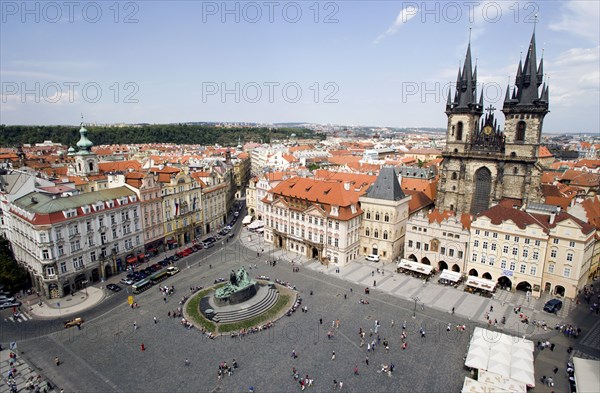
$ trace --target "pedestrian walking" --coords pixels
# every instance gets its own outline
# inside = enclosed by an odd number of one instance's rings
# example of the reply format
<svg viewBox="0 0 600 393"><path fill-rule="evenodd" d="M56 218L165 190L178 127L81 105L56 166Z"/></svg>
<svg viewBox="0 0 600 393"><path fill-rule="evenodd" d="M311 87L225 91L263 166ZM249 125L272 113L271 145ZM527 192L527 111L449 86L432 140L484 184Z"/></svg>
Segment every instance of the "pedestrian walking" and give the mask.
<svg viewBox="0 0 600 393"><path fill-rule="evenodd" d="M368 367L369 364L369 358L370 357L366 356L365 362Z"/></svg>
<svg viewBox="0 0 600 393"><path fill-rule="evenodd" d="M374 280L373 285L375 288L376 286L376 280Z"/></svg>
<svg viewBox="0 0 600 393"><path fill-rule="evenodd" d="M133 325L134 331L137 330L138 327L136 322L134 321Z"/></svg>
<svg viewBox="0 0 600 393"><path fill-rule="evenodd" d="M339 383L339 390L342 391L343 387L343 383L341 380Z"/></svg>
<svg viewBox="0 0 600 393"><path fill-rule="evenodd" d="M354 375L359 375L358 367L359 366L355 365L354 370Z"/></svg>
<svg viewBox="0 0 600 393"><path fill-rule="evenodd" d="M455 312L455 307L452 307L451 314L454 314Z"/></svg>
<svg viewBox="0 0 600 393"><path fill-rule="evenodd" d="M493 312L493 305L490 305L490 312Z"/></svg>
<svg viewBox="0 0 600 393"><path fill-rule="evenodd" d="M145 349L145 344L143 343L141 343L140 347L142 352L144 352L146 348Z"/></svg>
<svg viewBox="0 0 600 393"><path fill-rule="evenodd" d="M186 357L185 360L185 365L186 367L190 365L189 359Z"/></svg>
<svg viewBox="0 0 600 393"><path fill-rule="evenodd" d="M319 317L319 321L320 325L322 325L322 321L323 322L321 317L320 319Z"/></svg>
<svg viewBox="0 0 600 393"><path fill-rule="evenodd" d="M154 324L157 324L157 318L155 315L153 318Z"/></svg>
<svg viewBox="0 0 600 393"><path fill-rule="evenodd" d="M555 347L555 345L553 342L550 346L551 351L553 351Z"/></svg>
<svg viewBox="0 0 600 393"><path fill-rule="evenodd" d="M448 331L446 332L450 332L451 326L450 322L447 326L446 330Z"/></svg>
<svg viewBox="0 0 600 393"><path fill-rule="evenodd" d="M61 363L59 358L57 356L56 358L55 356L54 361L57 367L58 365L59 367L60 363Z"/></svg>
<svg viewBox="0 0 600 393"><path fill-rule="evenodd" d="M332 353L331 360L334 361L336 357L335 352L334 350Z"/></svg>
<svg viewBox="0 0 600 393"><path fill-rule="evenodd" d="M391 327L393 328L395 323L393 318L391 321Z"/></svg>

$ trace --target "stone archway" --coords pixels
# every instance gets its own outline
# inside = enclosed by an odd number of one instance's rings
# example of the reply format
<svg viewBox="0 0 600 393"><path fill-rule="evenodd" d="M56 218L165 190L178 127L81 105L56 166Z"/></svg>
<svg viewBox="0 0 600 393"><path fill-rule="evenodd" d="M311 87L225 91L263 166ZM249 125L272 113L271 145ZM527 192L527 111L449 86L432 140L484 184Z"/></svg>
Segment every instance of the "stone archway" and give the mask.
<svg viewBox="0 0 600 393"><path fill-rule="evenodd" d="M418 260L417 257L413 254L411 254L408 258L408 260L415 262L419 261Z"/></svg>
<svg viewBox="0 0 600 393"><path fill-rule="evenodd" d="M312 250L312 258L315 259L319 257L319 252L317 248L315 247L313 247Z"/></svg>
<svg viewBox="0 0 600 393"><path fill-rule="evenodd" d="M522 281L517 284L516 289L518 291L522 291L526 292L531 291L532 287L531 284L526 281Z"/></svg>
<svg viewBox="0 0 600 393"><path fill-rule="evenodd" d="M438 270L441 271L449 268L448 267L448 266L446 262L444 261L439 261L438 264Z"/></svg>
<svg viewBox="0 0 600 393"><path fill-rule="evenodd" d="M471 269L468 274L470 275L468 276L473 276L478 277L478 273L476 269Z"/></svg>
<svg viewBox="0 0 600 393"><path fill-rule="evenodd" d="M556 295L563 296L564 298L565 294L565 288L563 286L557 285L556 287L555 285L554 294Z"/></svg>
<svg viewBox="0 0 600 393"><path fill-rule="evenodd" d="M105 270L105 278L111 277L112 275L112 266L109 264L108 263L105 267L104 272Z"/></svg>
<svg viewBox="0 0 600 393"><path fill-rule="evenodd" d="M545 284L544 293L550 293L552 288L552 284L550 282L546 282Z"/></svg>
<svg viewBox="0 0 600 393"><path fill-rule="evenodd" d="M490 273L487 272L483 274L482 277L482 278L490 280L492 280L492 277Z"/></svg>
<svg viewBox="0 0 600 393"><path fill-rule="evenodd" d="M430 260L426 257L423 257L421 260L421 262L422 264L431 265L431 264Z"/></svg>
<svg viewBox="0 0 600 393"><path fill-rule="evenodd" d="M510 288L508 289L512 288L512 282L508 277L504 276L502 276L497 280L498 284L498 285L501 289Z"/></svg>
<svg viewBox="0 0 600 393"><path fill-rule="evenodd" d="M460 272L460 266L458 264L454 264L452 267L452 271L456 272Z"/></svg>

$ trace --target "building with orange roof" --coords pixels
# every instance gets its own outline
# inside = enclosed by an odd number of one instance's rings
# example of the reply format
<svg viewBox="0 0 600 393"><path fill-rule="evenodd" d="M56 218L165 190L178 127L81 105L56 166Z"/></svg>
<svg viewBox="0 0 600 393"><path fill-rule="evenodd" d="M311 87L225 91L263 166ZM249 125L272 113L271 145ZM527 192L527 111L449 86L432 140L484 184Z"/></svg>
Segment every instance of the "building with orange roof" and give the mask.
<svg viewBox="0 0 600 393"><path fill-rule="evenodd" d="M600 159L582 159L575 163L574 168L574 169L584 171L595 173L600 173Z"/></svg>
<svg viewBox="0 0 600 393"><path fill-rule="evenodd" d="M470 222L468 213L465 217L457 217L455 212L448 210L442 211L435 209L427 210L422 210L411 216L408 221L405 239L405 256L409 260L433 266L439 271L449 269L455 272L464 273L466 266L466 257L468 249L470 236L469 227Z"/></svg>
<svg viewBox="0 0 600 393"><path fill-rule="evenodd" d="M255 181L251 182L247 190L247 194L246 203L248 214L255 217L260 220L263 219L266 208L263 201L269 191L285 180L297 176L296 171L280 171L276 172L268 172L256 177Z"/></svg>
<svg viewBox="0 0 600 393"><path fill-rule="evenodd" d="M264 238L266 242L273 244L275 248L280 248L327 263L343 266L358 257L360 228L362 211L359 202L359 197L364 194L364 190L355 191L348 184L337 181L325 181L298 177L284 180L268 192L263 201L265 208L263 220L265 224Z"/></svg>
<svg viewBox="0 0 600 393"><path fill-rule="evenodd" d="M515 208L503 204L499 204L481 213L472 221L471 232L470 255L467 259L467 268L470 274L497 282L499 287L517 290L530 291L532 296L538 298L544 293L561 296L573 299L588 282L594 247L594 227L559 208L540 204L531 203L521 208Z"/></svg>

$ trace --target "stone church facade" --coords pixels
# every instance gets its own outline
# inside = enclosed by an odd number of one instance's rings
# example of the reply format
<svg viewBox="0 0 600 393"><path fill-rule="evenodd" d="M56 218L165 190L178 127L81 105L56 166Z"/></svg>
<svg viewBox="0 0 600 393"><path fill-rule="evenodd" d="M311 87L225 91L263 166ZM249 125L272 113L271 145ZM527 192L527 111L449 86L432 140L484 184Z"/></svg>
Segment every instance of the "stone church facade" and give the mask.
<svg viewBox="0 0 600 393"><path fill-rule="evenodd" d="M447 131L447 142L442 154L444 159L441 170L436 203L438 209L476 215L488 209L503 199L509 198L520 204L542 201L540 183L542 168L539 159L540 142L543 120L548 111L548 88L544 85L539 89L543 82L543 61L536 62L535 34L533 34L524 64L519 62L514 89L508 85L502 111L505 117L504 131L500 129L494 116L494 108L490 105L484 112L483 93L477 98L477 69L472 69L471 50L469 43L463 68L459 70L454 98L449 92L446 108L448 118Z"/></svg>

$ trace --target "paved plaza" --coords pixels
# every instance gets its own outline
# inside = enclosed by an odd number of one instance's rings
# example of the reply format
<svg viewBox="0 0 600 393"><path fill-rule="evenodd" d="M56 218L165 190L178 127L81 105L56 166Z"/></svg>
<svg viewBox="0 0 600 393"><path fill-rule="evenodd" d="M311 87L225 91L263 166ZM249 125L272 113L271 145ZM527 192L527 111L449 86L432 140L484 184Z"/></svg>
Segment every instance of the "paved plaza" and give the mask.
<svg viewBox="0 0 600 393"><path fill-rule="evenodd" d="M86 319L82 330L54 328L51 333L24 335L8 329L3 332L2 343L19 336L19 352L32 363L36 371L66 391L105 392L247 392L251 385L256 392L300 392L300 386L292 377L292 368L315 381L309 391L333 391L333 381L343 382L343 392L443 392L460 391L464 378L470 373L462 367L473 327L486 325L485 314L493 306L492 318L507 317L507 324L503 328L506 333L531 336L534 341L540 337L552 337L557 334L552 328L547 331L531 326L526 331L513 310L514 305L521 305L531 320L543 318L551 326L566 319L576 306L569 301L556 317L540 311L545 299L527 301L522 294L500 291L494 298L486 298L393 272L391 265L383 265L384 274L376 273L378 265L365 262L353 263L339 271L279 250L273 252L261 242L245 233L234 241L193 255L179 264L182 272L168 279L165 284L175 286L175 294L165 301L156 287L134 297L141 307L133 309L126 304L127 292L108 294L99 307L82 314ZM168 312L178 308L180 298L190 292L189 287L212 285L217 277L228 277L229 271L244 265L252 277L264 275L289 282L297 286L308 312L297 312L276 322L274 328L240 338L224 336L211 340L197 330L184 328L179 318L168 318ZM536 374L563 364L567 358L565 350L570 344L558 334L556 352L536 351ZM233 374L218 381L217 374L219 362L231 363L235 359L240 366ZM594 346L598 342L598 325L580 340L582 345ZM401 349L402 323L407 323L408 349ZM380 371L381 365L395 364L395 370L390 377ZM28 321L20 324L4 320L2 328L23 326L40 321ZM378 342L375 352L367 352L367 344L374 340ZM366 332L364 347L360 346L359 328ZM279 262L274 268L265 261L278 258ZM465 333L457 332L456 325L467 325ZM383 340L389 341L389 352L382 347ZM56 356L63 362L59 367L53 363ZM550 391L539 385L534 391ZM299 272L292 272L292 264L300 268ZM370 295L363 294L366 286L371 289ZM359 299L368 300L369 304L361 304ZM380 321L380 328L375 328L375 320ZM425 337L421 338L420 329L424 329ZM298 358L291 357L293 349Z"/></svg>

